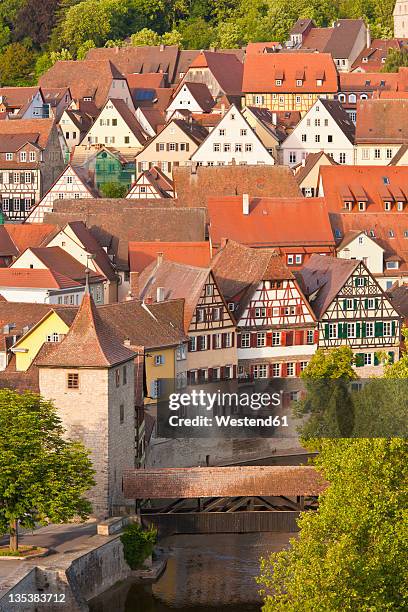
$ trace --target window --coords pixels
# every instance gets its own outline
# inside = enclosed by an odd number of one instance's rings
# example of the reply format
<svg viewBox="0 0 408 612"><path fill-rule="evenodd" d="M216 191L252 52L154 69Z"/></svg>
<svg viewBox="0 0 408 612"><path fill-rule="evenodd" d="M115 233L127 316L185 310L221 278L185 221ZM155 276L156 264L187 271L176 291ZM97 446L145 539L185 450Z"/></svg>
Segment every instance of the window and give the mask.
<svg viewBox="0 0 408 612"><path fill-rule="evenodd" d="M297 264L301 264L302 262L302 255L300 254L296 254L295 259L295 263Z"/></svg>
<svg viewBox="0 0 408 612"><path fill-rule="evenodd" d="M186 346L183 344L182 344L178 346L176 350L176 360L178 361L185 360L187 356L186 351Z"/></svg>
<svg viewBox="0 0 408 612"><path fill-rule="evenodd" d="M220 152L221 150L221 144L219 143L214 143L213 146L213 151L216 152Z"/></svg>
<svg viewBox="0 0 408 612"><path fill-rule="evenodd" d="M26 162L27 160L27 153L25 151L21 151L23 152L20 152L20 161L22 162Z"/></svg>
<svg viewBox="0 0 408 612"><path fill-rule="evenodd" d="M320 120L321 119L317 118L315 120L315 126L318 127L320 126Z"/></svg>
<svg viewBox="0 0 408 612"><path fill-rule="evenodd" d="M235 146L235 152L242 152L242 144L240 143L236 143Z"/></svg>
<svg viewBox="0 0 408 612"><path fill-rule="evenodd" d="M225 143L223 147L223 151L226 152L230 152L231 150L231 145L229 143Z"/></svg>
<svg viewBox="0 0 408 612"><path fill-rule="evenodd" d="M267 364L259 364L253 366L253 375L255 379L263 378L267 378L268 376L268 368Z"/></svg>
<svg viewBox="0 0 408 612"><path fill-rule="evenodd" d="M287 376L294 376L295 372L294 362L290 362L286 364L286 370Z"/></svg>
<svg viewBox="0 0 408 612"><path fill-rule="evenodd" d="M386 150L386 157L387 159L391 159L392 157L392 149L388 148Z"/></svg>
<svg viewBox="0 0 408 612"><path fill-rule="evenodd" d="M292 164L296 163L296 157L297 159L296 152L291 151L290 153L289 151L289 163Z"/></svg>
<svg viewBox="0 0 408 612"><path fill-rule="evenodd" d="M215 321L219 321L221 318L221 309L218 307L216 307L212 309L212 320Z"/></svg>
<svg viewBox="0 0 408 612"><path fill-rule="evenodd" d="M321 135L317 134L315 136L315 142L318 143L320 142L320 136Z"/></svg>
<svg viewBox="0 0 408 612"><path fill-rule="evenodd" d="M14 198L13 201L13 208L15 212L21 211L20 210L20 200L18 198Z"/></svg>
<svg viewBox="0 0 408 612"><path fill-rule="evenodd" d="M154 364L155 366L159 366L164 365L165 359L164 360L164 355L160 354L154 356Z"/></svg>
<svg viewBox="0 0 408 612"><path fill-rule="evenodd" d="M252 152L253 148L253 145L250 143L246 143L245 146L245 152Z"/></svg>
<svg viewBox="0 0 408 612"><path fill-rule="evenodd" d="M347 323L347 338L355 338L356 336L356 325L353 321L353 323Z"/></svg>
<svg viewBox="0 0 408 612"><path fill-rule="evenodd" d="M264 307L256 307L255 310L255 318L262 318L266 317L266 308Z"/></svg>
<svg viewBox="0 0 408 612"><path fill-rule="evenodd" d="M260 95L255 95L254 98L254 103L257 104L264 104L264 96Z"/></svg>
<svg viewBox="0 0 408 612"><path fill-rule="evenodd" d="M331 339L337 339L337 324L334 323L330 323L328 327L329 337Z"/></svg>
<svg viewBox="0 0 408 612"><path fill-rule="evenodd" d="M67 388L70 389L79 389L79 374L77 373L68 373L67 376Z"/></svg>
<svg viewBox="0 0 408 612"><path fill-rule="evenodd" d="M9 210L9 200L8 198L4 198L2 202L2 209L4 212L8 212Z"/></svg>
<svg viewBox="0 0 408 612"><path fill-rule="evenodd" d="M232 334L233 333L229 332L225 334L225 347L227 348L231 348L232 346Z"/></svg>
<svg viewBox="0 0 408 612"><path fill-rule="evenodd" d="M29 198L25 198L24 201L24 209L26 212L30 210L31 206L31 199Z"/></svg>
<svg viewBox="0 0 408 612"><path fill-rule="evenodd" d="M332 143L333 141L333 137L332 135L328 135L327 138L329 143Z"/></svg>
<svg viewBox="0 0 408 612"><path fill-rule="evenodd" d="M308 127L309 126L311 125L311 121L309 117L306 121Z"/></svg>
<svg viewBox="0 0 408 612"><path fill-rule="evenodd" d="M222 335L219 333L213 335L213 348L216 349L220 349L222 346Z"/></svg>
<svg viewBox="0 0 408 612"><path fill-rule="evenodd" d="M177 144L175 143L169 143L169 151L176 151L177 149Z"/></svg>
<svg viewBox="0 0 408 612"><path fill-rule="evenodd" d="M120 370L119 368L115 370L115 381L116 387L119 387L120 385L120 381L121 379L120 374Z"/></svg>
<svg viewBox="0 0 408 612"><path fill-rule="evenodd" d="M122 403L119 408L119 416L120 424L123 424L124 420L124 406Z"/></svg>
<svg viewBox="0 0 408 612"><path fill-rule="evenodd" d="M155 380L153 380L151 384L151 398L154 399L160 397L161 393L161 381L157 379Z"/></svg>
<svg viewBox="0 0 408 612"><path fill-rule="evenodd" d="M302 86L303 84L303 80L301 79L297 79L296 82L296 86Z"/></svg>
<svg viewBox="0 0 408 612"><path fill-rule="evenodd" d="M375 335L375 333L374 322L366 322L365 333L366 333L366 337L374 337Z"/></svg>
<svg viewBox="0 0 408 612"><path fill-rule="evenodd" d="M322 79L317 79L316 82L316 86L320 86L319 87L323 85L323 83Z"/></svg>
<svg viewBox="0 0 408 612"><path fill-rule="evenodd" d="M277 86L281 86L282 84L282 80L280 79L276 79L275 81L275 85Z"/></svg>
<svg viewBox="0 0 408 612"><path fill-rule="evenodd" d="M197 321L200 322L204 322L205 320L205 311L203 308L199 308L198 310L197 308Z"/></svg>
<svg viewBox="0 0 408 612"><path fill-rule="evenodd" d="M30 162L35 162L36 160L36 153L33 151L32 150L29 154L29 158Z"/></svg>
<svg viewBox="0 0 408 612"><path fill-rule="evenodd" d="M8 161L12 161L13 159L13 153L6 153L5 158Z"/></svg>
<svg viewBox="0 0 408 612"><path fill-rule="evenodd" d="M257 335L257 347L262 347L266 346L266 333L264 332L258 332Z"/></svg>
<svg viewBox="0 0 408 612"><path fill-rule="evenodd" d="M383 335L386 336L391 336L392 334L392 325L391 321L385 321L383 324Z"/></svg>
<svg viewBox="0 0 408 612"><path fill-rule="evenodd" d="M247 129L241 129L240 131L240 135L242 136L246 136L247 134Z"/></svg>
<svg viewBox="0 0 408 612"><path fill-rule="evenodd" d="M212 284L206 284L205 287L205 295L208 297L213 295L213 289L214 289Z"/></svg>
<svg viewBox="0 0 408 612"><path fill-rule="evenodd" d="M363 277L356 277L355 280L355 286L358 287L363 287L365 284L365 278Z"/></svg>
<svg viewBox="0 0 408 612"><path fill-rule="evenodd" d="M373 357L372 353L365 353L364 356L364 365L372 365L372 357Z"/></svg>
<svg viewBox="0 0 408 612"><path fill-rule="evenodd" d="M374 158L376 159L380 159L381 157L381 150L377 148L375 149L374 150Z"/></svg>
<svg viewBox="0 0 408 612"><path fill-rule="evenodd" d="M230 312L234 312L235 308L235 303L233 302L228 302L228 309Z"/></svg>
<svg viewBox="0 0 408 612"><path fill-rule="evenodd" d="M160 151L164 151L165 149L165 143L159 143L158 146L158 150Z"/></svg>
<svg viewBox="0 0 408 612"><path fill-rule="evenodd" d="M208 336L204 335L198 337L198 350L200 351L204 351L208 350Z"/></svg>
<svg viewBox="0 0 408 612"><path fill-rule="evenodd" d="M197 349L197 337L191 337L189 341L189 351L191 352L195 352Z"/></svg>
<svg viewBox="0 0 408 612"><path fill-rule="evenodd" d="M301 96L296 96L295 99L296 104L300 104L301 102Z"/></svg>
<svg viewBox="0 0 408 612"><path fill-rule="evenodd" d="M345 164L346 162L346 154L343 152L342 151L339 155L339 163L341 164Z"/></svg>
<svg viewBox="0 0 408 612"><path fill-rule="evenodd" d="M280 377L281 373L281 364L279 363L276 363L272 364L272 376L275 377Z"/></svg>
<svg viewBox="0 0 408 612"><path fill-rule="evenodd" d="M389 230L388 234L390 238L394 238L395 236L394 230L393 229L389 229Z"/></svg>
<svg viewBox="0 0 408 612"><path fill-rule="evenodd" d="M301 361L303 362L300 362L300 371L303 372L306 368L308 364L309 363L305 361Z"/></svg>
<svg viewBox="0 0 408 612"><path fill-rule="evenodd" d="M366 203L364 202L358 202L358 207L359 211L365 211L366 209Z"/></svg>
<svg viewBox="0 0 408 612"><path fill-rule="evenodd" d="M302 142L306 142L307 140L307 136L306 134L302 134L301 136L301 140Z"/></svg>
<svg viewBox="0 0 408 612"><path fill-rule="evenodd" d="M275 346L279 346L281 343L281 333L276 331L272 332L272 345Z"/></svg>
<svg viewBox="0 0 408 612"><path fill-rule="evenodd" d="M310 344L314 344L314 331L312 330L307 330L306 341L306 343L310 345Z"/></svg>
<svg viewBox="0 0 408 612"><path fill-rule="evenodd" d="M46 342L52 342L54 343L59 342L59 335L57 332L53 332L52 334L46 336Z"/></svg>
<svg viewBox="0 0 408 612"><path fill-rule="evenodd" d="M251 335L249 332L246 332L241 334L241 348L248 348L250 347Z"/></svg>
<svg viewBox="0 0 408 612"><path fill-rule="evenodd" d="M362 159L365 160L369 160L370 158L370 149L364 148L362 150Z"/></svg>
<svg viewBox="0 0 408 612"><path fill-rule="evenodd" d="M288 265L292 265L294 262L294 256L292 255L287 255L287 263Z"/></svg>

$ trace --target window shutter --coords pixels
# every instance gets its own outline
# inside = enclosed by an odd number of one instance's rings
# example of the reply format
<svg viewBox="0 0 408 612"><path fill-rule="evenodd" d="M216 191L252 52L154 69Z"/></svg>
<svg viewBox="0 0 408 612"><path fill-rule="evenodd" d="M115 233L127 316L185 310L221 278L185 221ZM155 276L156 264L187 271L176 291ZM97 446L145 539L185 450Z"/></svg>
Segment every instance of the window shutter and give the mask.
<svg viewBox="0 0 408 612"><path fill-rule="evenodd" d="M392 333L393 337L395 335L396 327L396 322L394 321L392 321Z"/></svg>
<svg viewBox="0 0 408 612"><path fill-rule="evenodd" d="M166 143L166 151L169 151L169 143Z"/></svg>
<svg viewBox="0 0 408 612"><path fill-rule="evenodd" d="M10 184L14 183L14 177L13 173L9 173L9 183L12 183Z"/></svg>
<svg viewBox="0 0 408 612"><path fill-rule="evenodd" d="M374 364L375 366L379 365L379 359L377 353L375 353L374 356Z"/></svg>
<svg viewBox="0 0 408 612"><path fill-rule="evenodd" d="M394 363L394 352L389 352L388 354L390 362L390 363Z"/></svg>
<svg viewBox="0 0 408 612"><path fill-rule="evenodd" d="M270 307L268 307L266 311L267 317L270 318L272 317L272 308Z"/></svg>
<svg viewBox="0 0 408 612"><path fill-rule="evenodd" d="M358 277L355 277L354 280L354 286L357 287L358 285Z"/></svg>
<svg viewBox="0 0 408 612"><path fill-rule="evenodd" d="M287 365L286 363L282 363L281 372L282 377L286 377L287 375Z"/></svg>
<svg viewBox="0 0 408 612"><path fill-rule="evenodd" d="M250 378L253 379L254 377L254 366L251 365L250 368Z"/></svg>
<svg viewBox="0 0 408 612"><path fill-rule="evenodd" d="M297 305L296 308L296 314L298 315L302 314L302 307L301 305Z"/></svg>
<svg viewBox="0 0 408 612"><path fill-rule="evenodd" d="M251 333L251 341L250 343L251 347L256 347L256 333Z"/></svg>
<svg viewBox="0 0 408 612"><path fill-rule="evenodd" d="M356 324L356 337L359 338L361 337L361 325L358 321Z"/></svg>
<svg viewBox="0 0 408 612"><path fill-rule="evenodd" d="M367 286L368 284L368 277L365 276L364 279L364 286Z"/></svg>
<svg viewBox="0 0 408 612"><path fill-rule="evenodd" d="M189 339L188 345L188 349L191 353L192 349L193 343L192 339Z"/></svg>
<svg viewBox="0 0 408 612"><path fill-rule="evenodd" d="M241 348L241 333L237 333L237 348Z"/></svg>
<svg viewBox="0 0 408 612"><path fill-rule="evenodd" d="M159 143L156 143L156 152L160 151L159 150Z"/></svg>
<svg viewBox="0 0 408 612"><path fill-rule="evenodd" d="M269 366L269 378L272 378L273 376L273 364L270 363Z"/></svg>
<svg viewBox="0 0 408 612"><path fill-rule="evenodd" d="M326 340L327 339L329 338L329 324L325 324L324 336Z"/></svg>
<svg viewBox="0 0 408 612"><path fill-rule="evenodd" d="M168 162L168 173L172 173L171 172L172 165L171 162Z"/></svg>
<svg viewBox="0 0 408 612"><path fill-rule="evenodd" d="M345 298L343 301L343 310L346 311L347 309L347 301Z"/></svg>
<svg viewBox="0 0 408 612"><path fill-rule="evenodd" d="M272 332L267 332L266 337L266 346L272 346Z"/></svg>
<svg viewBox="0 0 408 612"><path fill-rule="evenodd" d="M294 343L294 335L292 331L288 332L286 332L286 342L287 346L292 346Z"/></svg>
<svg viewBox="0 0 408 612"><path fill-rule="evenodd" d="M378 309L379 305L379 300L377 297L375 300L375 308Z"/></svg>
<svg viewBox="0 0 408 612"><path fill-rule="evenodd" d="M281 344L282 346L286 346L287 344L287 332L283 331L281 333Z"/></svg>
<svg viewBox="0 0 408 612"><path fill-rule="evenodd" d="M214 349L216 348L216 336L214 333L211 337L212 341L212 345L211 343L212 349Z"/></svg>
<svg viewBox="0 0 408 612"><path fill-rule="evenodd" d="M368 309L368 300L367 297L364 301L365 309Z"/></svg>
<svg viewBox="0 0 408 612"><path fill-rule="evenodd" d="M220 369L220 379L223 380L224 380L225 372L224 373L225 369L226 368L222 367Z"/></svg>
<svg viewBox="0 0 408 612"><path fill-rule="evenodd" d="M178 151L179 147L178 143L175 143L175 151Z"/></svg>
<svg viewBox="0 0 408 612"><path fill-rule="evenodd" d="M295 333L295 345L299 345L303 344L303 331L301 330L297 330Z"/></svg>
<svg viewBox="0 0 408 612"><path fill-rule="evenodd" d="M233 365L233 378L236 379L237 377L237 366L235 365Z"/></svg>
<svg viewBox="0 0 408 612"><path fill-rule="evenodd" d="M234 347L235 343L235 332L233 332L235 331L231 332L231 347Z"/></svg>
<svg viewBox="0 0 408 612"><path fill-rule="evenodd" d="M356 299L354 299L353 304L353 309L356 311L358 307L358 300Z"/></svg>
<svg viewBox="0 0 408 612"><path fill-rule="evenodd" d="M141 173L142 171L142 163L140 162L138 162L138 172Z"/></svg>
<svg viewBox="0 0 408 612"><path fill-rule="evenodd" d="M186 152L189 152L189 143L186 143L185 148L186 146Z"/></svg>
<svg viewBox="0 0 408 612"><path fill-rule="evenodd" d="M210 368L208 370L208 380L211 381L213 377L213 370L214 369Z"/></svg>
<svg viewBox="0 0 408 612"><path fill-rule="evenodd" d="M314 331L314 343L318 344L319 340L319 331L318 329Z"/></svg>
<svg viewBox="0 0 408 612"><path fill-rule="evenodd" d="M383 335L383 322L375 322L375 337L382 337Z"/></svg>
<svg viewBox="0 0 408 612"><path fill-rule="evenodd" d="M366 336L366 324L364 321L362 324L362 338L365 338Z"/></svg>
<svg viewBox="0 0 408 612"><path fill-rule="evenodd" d="M295 367L295 373L297 377L300 376L301 372L301 366L300 362L296 362Z"/></svg>
<svg viewBox="0 0 408 612"><path fill-rule="evenodd" d="M221 344L222 348L225 348L226 346L226 334L224 333L222 333L221 338Z"/></svg>

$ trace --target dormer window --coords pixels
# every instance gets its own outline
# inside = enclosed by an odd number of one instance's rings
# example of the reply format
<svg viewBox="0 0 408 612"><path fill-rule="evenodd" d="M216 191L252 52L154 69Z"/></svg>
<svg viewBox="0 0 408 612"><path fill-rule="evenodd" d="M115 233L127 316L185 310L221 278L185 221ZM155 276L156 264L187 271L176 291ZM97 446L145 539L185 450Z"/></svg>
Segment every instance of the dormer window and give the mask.
<svg viewBox="0 0 408 612"><path fill-rule="evenodd" d="M321 86L323 85L323 80L321 79L317 79L316 82L316 86L320 87Z"/></svg>
<svg viewBox="0 0 408 612"><path fill-rule="evenodd" d="M282 84L282 80L280 79L276 79L275 81L275 85L277 86L281 86Z"/></svg>
<svg viewBox="0 0 408 612"><path fill-rule="evenodd" d="M389 229L389 238L394 238L395 236L394 230L393 229Z"/></svg>
<svg viewBox="0 0 408 612"><path fill-rule="evenodd" d="M342 236L342 234L340 230L339 229L335 229L335 237L336 239L340 239Z"/></svg>
<svg viewBox="0 0 408 612"><path fill-rule="evenodd" d="M398 201L397 204L397 209L400 213L401 212L404 210L404 202L400 201Z"/></svg>
<svg viewBox="0 0 408 612"><path fill-rule="evenodd" d="M367 63L368 62L368 58L367 57L363 57L362 60L363 63Z"/></svg>
<svg viewBox="0 0 408 612"><path fill-rule="evenodd" d="M5 155L5 159L8 161L12 161L13 159L13 153L6 153Z"/></svg>
<svg viewBox="0 0 408 612"><path fill-rule="evenodd" d="M345 201L344 203L344 207L345 209L350 211L351 209L352 211L353 202L349 201Z"/></svg>
<svg viewBox="0 0 408 612"><path fill-rule="evenodd" d="M386 211L390 211L391 209L391 202L389 201L385 201L384 204L384 210Z"/></svg>
<svg viewBox="0 0 408 612"><path fill-rule="evenodd" d="M375 238L375 232L372 228L369 233L370 237Z"/></svg>
<svg viewBox="0 0 408 612"><path fill-rule="evenodd" d="M366 210L366 202L360 201L358 203L358 210L362 212Z"/></svg>
<svg viewBox="0 0 408 612"><path fill-rule="evenodd" d="M85 97L84 96L83 101L88 101L88 102L92 101L92 97Z"/></svg>
<svg viewBox="0 0 408 612"><path fill-rule="evenodd" d="M298 86L302 86L303 84L303 80L301 79L297 79L296 81L296 85Z"/></svg>
<svg viewBox="0 0 408 612"><path fill-rule="evenodd" d="M386 262L386 268L389 269L398 269L399 267L399 262L397 261L390 261Z"/></svg>

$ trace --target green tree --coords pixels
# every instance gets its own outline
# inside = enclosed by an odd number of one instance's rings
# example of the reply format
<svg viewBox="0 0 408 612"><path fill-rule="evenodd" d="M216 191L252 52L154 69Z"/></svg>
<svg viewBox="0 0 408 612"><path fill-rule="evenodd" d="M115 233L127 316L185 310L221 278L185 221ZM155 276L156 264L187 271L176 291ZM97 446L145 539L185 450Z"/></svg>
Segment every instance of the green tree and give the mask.
<svg viewBox="0 0 408 612"><path fill-rule="evenodd" d="M20 43L12 43L5 49L0 58L0 82L2 86L25 86L31 84L35 61L35 56L26 46Z"/></svg>
<svg viewBox="0 0 408 612"><path fill-rule="evenodd" d="M399 67L408 67L408 51L404 49L389 49L384 65L382 68L382 72L388 72L386 73L394 72L398 72Z"/></svg>
<svg viewBox="0 0 408 612"><path fill-rule="evenodd" d="M77 59L80 60L84 60L89 50L96 47L96 46L93 40L87 40L78 48L77 53Z"/></svg>
<svg viewBox="0 0 408 612"><path fill-rule="evenodd" d="M319 496L319 511L303 513L299 521L299 538L291 540L291 549L272 554L261 560L261 573L258 579L265 601L262 612L308 612L312 610L324 612L341 610L347 612L401 612L408 608L408 521L407 504L408 476L408 441L401 439L359 439L355 440L323 440L319 445L319 454L314 463L330 484L326 491Z"/></svg>
<svg viewBox="0 0 408 612"><path fill-rule="evenodd" d="M64 438L64 430L55 408L51 403L32 393L19 394L13 391L2 389L0 396L0 532L5 533L10 532L10 550L18 550L18 525L27 528L34 528L37 523L41 524L67 522L75 516L85 519L91 510L91 505L84 497L85 492L94 484L92 466L87 452L80 443L69 441Z"/></svg>
<svg viewBox="0 0 408 612"><path fill-rule="evenodd" d="M199 17L199 18L190 19L179 23L178 27L182 36L182 46L186 49L208 49L211 45L211 43L214 38L214 29L211 24L207 23L203 18Z"/></svg>
<svg viewBox="0 0 408 612"><path fill-rule="evenodd" d="M120 183L114 182L108 182L102 184L100 188L102 195L106 198L124 198L128 191L128 187Z"/></svg>
<svg viewBox="0 0 408 612"><path fill-rule="evenodd" d="M147 28L145 28L136 33L132 34L131 39L131 46L152 46L159 45L161 40L159 34Z"/></svg>
<svg viewBox="0 0 408 612"><path fill-rule="evenodd" d="M238 48L245 42L246 42L241 29L238 23L232 21L230 22L222 22L218 25L216 37L214 41L213 40L213 45L218 48L228 49L229 48Z"/></svg>
<svg viewBox="0 0 408 612"><path fill-rule="evenodd" d="M161 37L161 43L165 45L181 45L182 40L182 36L180 32L178 30L174 29L172 31L164 33Z"/></svg>

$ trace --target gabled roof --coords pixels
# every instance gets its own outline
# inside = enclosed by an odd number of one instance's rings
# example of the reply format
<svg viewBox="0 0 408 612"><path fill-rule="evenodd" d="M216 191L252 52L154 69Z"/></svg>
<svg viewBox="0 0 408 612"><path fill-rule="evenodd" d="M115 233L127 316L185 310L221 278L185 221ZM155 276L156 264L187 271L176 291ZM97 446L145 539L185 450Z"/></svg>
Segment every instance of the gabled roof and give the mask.
<svg viewBox="0 0 408 612"><path fill-rule="evenodd" d="M91 127L93 123L93 117L84 112L80 110L72 109L65 109L65 113L76 127L77 127L82 134L87 133Z"/></svg>
<svg viewBox="0 0 408 612"><path fill-rule="evenodd" d="M224 93L228 95L240 95L242 91L243 65L235 54L229 53L206 51L202 51L193 61L190 66L190 69L208 68ZM189 79L189 71L187 70L186 77L187 82Z"/></svg>
<svg viewBox="0 0 408 612"><path fill-rule="evenodd" d="M387 290L387 295L390 300L393 307L404 316L406 320L408 317L408 285L405 283L397 286L396 285Z"/></svg>
<svg viewBox="0 0 408 612"><path fill-rule="evenodd" d="M131 73L129 74L125 73L126 78L130 90L151 90L155 90L159 88L165 88L165 82L167 78L167 74L160 72L157 73Z"/></svg>
<svg viewBox="0 0 408 612"><path fill-rule="evenodd" d="M74 221L67 223L67 225L62 231L69 227L87 252L93 255L95 263L103 275L105 275L107 279L112 280L116 279L116 273L107 253L98 242L86 226L83 221Z"/></svg>
<svg viewBox="0 0 408 612"><path fill-rule="evenodd" d="M295 167L295 177L298 184L300 185L318 163L323 159L330 165L336 165L336 163L331 156L322 151L315 153L309 153L305 159L303 163Z"/></svg>
<svg viewBox="0 0 408 612"><path fill-rule="evenodd" d="M356 211L358 201L366 201L366 212L374 212L378 213L384 211L384 200L393 203L397 201L408 201L408 176L406 167L402 166L352 166L336 165L334 166L320 166L320 182L322 189L318 191L325 197L327 208L330 212L341 212L345 210L345 202L351 201Z"/></svg>
<svg viewBox="0 0 408 612"><path fill-rule="evenodd" d="M19 268L0 268L0 287L17 288L63 289L80 287L81 284L70 278L53 270L43 269Z"/></svg>
<svg viewBox="0 0 408 612"><path fill-rule="evenodd" d="M372 143L387 144L408 144L408 100L384 99L379 99L359 100L357 107L356 130L356 144Z"/></svg>
<svg viewBox="0 0 408 612"><path fill-rule="evenodd" d="M126 197L128 198L132 192L135 186L143 182L143 179L150 183L155 190L161 197L166 198L171 197L168 192L173 193L174 189L174 185L172 180L167 177L156 165L151 168L143 172L132 187Z"/></svg>
<svg viewBox="0 0 408 612"><path fill-rule="evenodd" d="M13 302L9 302L2 300L0 303L0 331L3 331L4 326L10 324L14 325L9 334L20 336L24 327L32 327L38 323L44 316L52 310L55 310L60 317L66 322L70 319L73 319L72 314L75 316L78 307L63 305L56 305L39 303Z"/></svg>
<svg viewBox="0 0 408 612"><path fill-rule="evenodd" d="M212 108L214 107L215 102L206 84L198 82L192 82L184 81L174 95L174 100L183 89L183 87L187 89L200 107L204 113L210 113Z"/></svg>
<svg viewBox="0 0 408 612"><path fill-rule="evenodd" d="M53 119L21 119L14 121L0 121L0 137L3 148L5 145L4 140L10 139L10 145L16 137L20 137L20 146L24 145L27 142L33 142L41 148L45 150L54 125Z"/></svg>
<svg viewBox="0 0 408 612"><path fill-rule="evenodd" d="M200 267L208 267L211 257L211 250L209 241L197 242L161 242L157 241L151 242L137 242L129 241L129 266L131 271L136 271L140 272L157 259L158 253L162 253L165 259L168 260Z"/></svg>
<svg viewBox="0 0 408 612"><path fill-rule="evenodd" d="M51 247L32 247L27 249L39 259L50 272L59 274L70 279L77 281L83 284L86 277L86 267L59 246ZM90 272L90 282L99 280L103 280L103 276L92 270ZM19 257L13 263L11 269L18 270ZM25 251L20 257L24 255Z"/></svg>
<svg viewBox="0 0 408 612"><path fill-rule="evenodd" d="M157 289L160 287L164 289L164 300L184 298L184 329L187 334L196 307L203 290L203 288L211 272L210 268L203 268L174 262L174 261L163 260L160 262L155 261L142 271L139 278L140 297L145 300L150 297L155 302Z"/></svg>
<svg viewBox="0 0 408 612"><path fill-rule="evenodd" d="M264 128L276 139L279 144L287 137L287 133L284 128L280 126L278 122L278 118L277 114L267 108L251 106L247 106L243 111L245 117L245 110L251 113L258 122L261 123Z"/></svg>
<svg viewBox="0 0 408 612"><path fill-rule="evenodd" d="M237 319L240 317L252 295L262 280L294 280L293 274L287 267L278 252L273 249L254 249L238 243L233 240L228 240L225 246L220 249L211 262L211 266L221 292L226 300L232 299L239 295L239 305L234 312Z"/></svg>
<svg viewBox="0 0 408 612"><path fill-rule="evenodd" d="M388 49L400 49L405 41L402 39L394 39L373 39L369 47L363 50L355 60L352 66L352 70L359 68L363 69L367 72L380 72L384 65L384 61L388 54Z"/></svg>
<svg viewBox="0 0 408 612"><path fill-rule="evenodd" d="M111 102L117 111L136 138L142 147L146 140L146 137L140 125L135 116L131 111L124 100L111 98L107 102Z"/></svg>
<svg viewBox="0 0 408 612"><path fill-rule="evenodd" d="M317 318L320 318L325 312L349 278L360 264L363 265L359 260L351 260L313 254L300 271L295 273L303 291L307 297L311 296L317 291L316 297L309 302Z"/></svg>
<svg viewBox="0 0 408 612"><path fill-rule="evenodd" d="M290 92L304 92L315 93L338 92L338 81L337 72L331 55L327 53L300 53L284 53L253 55L247 57L244 66L244 70L242 91L247 93ZM301 73L302 77L302 86L295 85ZM282 79L282 85L276 85L275 80ZM322 86L317 86L316 80L323 80Z"/></svg>
<svg viewBox="0 0 408 612"><path fill-rule="evenodd" d="M354 143L355 131L355 126L347 112L344 109L342 105L339 101L335 100L331 100L320 98L317 103L322 105L327 111L338 126L346 137L351 143Z"/></svg>
<svg viewBox="0 0 408 612"><path fill-rule="evenodd" d="M57 343L44 357L40 357L35 361L38 367L108 368L134 359L136 353L125 347L122 343L103 322L97 310L90 294L86 292L82 300L80 307L68 333L61 343Z"/></svg>
<svg viewBox="0 0 408 612"><path fill-rule="evenodd" d="M302 43L302 49L309 49L331 54L335 58L349 58L355 46L358 37L365 24L363 19L339 19L333 23L333 27L329 28L312 28L306 35Z"/></svg>
<svg viewBox="0 0 408 612"><path fill-rule="evenodd" d="M339 75L339 92L367 92L392 91L396 92L398 88L399 75L396 73L369 72L361 73L357 72L353 73L341 72Z"/></svg>
<svg viewBox="0 0 408 612"><path fill-rule="evenodd" d="M5 224L0 226L0 255L5 256L15 256L19 254L29 247L33 247L42 246L50 236L54 234L57 229L55 225L47 224Z"/></svg>
<svg viewBox="0 0 408 612"><path fill-rule="evenodd" d="M300 197L301 193L292 172L288 167L280 165L230 165L213 167L203 166L192 167L182 166L173 168L173 180L178 199L186 205L194 207L207 206L207 198L214 197L233 196L248 193L255 197Z"/></svg>
<svg viewBox="0 0 408 612"><path fill-rule="evenodd" d="M36 95L40 92L40 88L37 86L32 87L0 87L0 95L4 100L4 102L7 108L21 108L31 102Z"/></svg>
<svg viewBox="0 0 408 612"><path fill-rule="evenodd" d="M324 199L320 198L269 198L265 197L257 198L250 198L250 205L249 214L243 214L242 197L237 196L208 198L208 211L210 222L209 232L213 245L221 244L222 237L232 239L243 244L260 247L272 246L277 247L330 245L334 243Z"/></svg>
<svg viewBox="0 0 408 612"><path fill-rule="evenodd" d="M101 108L106 102L113 79L124 79L124 77L110 60L93 61L87 60L78 61L71 60L67 61L58 61L45 73L39 78L39 83L42 88L51 87L56 88L68 87L74 99L82 99L85 97L91 97L98 108Z"/></svg>
<svg viewBox="0 0 408 612"><path fill-rule="evenodd" d="M205 139L208 135L208 130L200 125L194 121L185 121L181 119L173 119L164 126L164 127L157 135L147 142L146 147L148 147L153 144L158 136L162 138L164 134L171 130L171 126L174 125L182 131L186 137L190 138L190 141L197 145L201 144Z"/></svg>

